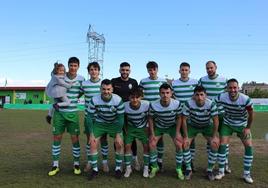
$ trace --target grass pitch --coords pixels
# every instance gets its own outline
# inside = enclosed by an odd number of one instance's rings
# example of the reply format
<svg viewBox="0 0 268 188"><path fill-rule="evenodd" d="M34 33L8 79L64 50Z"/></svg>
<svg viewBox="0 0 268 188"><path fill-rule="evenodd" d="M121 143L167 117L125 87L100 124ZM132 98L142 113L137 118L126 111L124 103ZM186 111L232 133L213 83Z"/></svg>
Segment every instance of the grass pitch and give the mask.
<svg viewBox="0 0 268 188"><path fill-rule="evenodd" d="M109 139L109 157L110 173L106 174L100 171L100 174L96 180L89 182L85 173L79 176L72 175L72 155L70 137L68 134L64 134L62 145L60 164L60 173L53 177L48 177L47 173L51 166L51 142L52 144L51 126L44 121L47 111L15 110L2 110L0 113L0 187L56 187L110 187L140 187L169 187L167 188L177 187L268 187L268 141L264 140L265 134L268 133L268 113L263 113L259 112L255 114L255 119L252 128L254 143L254 159L252 173L254 184L250 185L244 183L241 177L243 172L243 147L239 139L233 136L230 147L230 160L232 173L220 181L209 182L205 176L205 170L207 165L206 142L200 135L196 140L197 150L195 164L197 170L191 181L180 181L176 179L175 166L175 150L170 138L166 136L165 139L164 172L160 173L153 179L146 179L142 177L142 172L134 172L130 178L123 178L120 180L116 180L113 175L114 161L112 141ZM81 169L86 162L85 155L85 136L83 133L83 125L81 128L80 145L81 143ZM82 123L83 114L81 111L81 125ZM142 161L141 152L138 158ZM140 153L141 145L138 144Z"/></svg>

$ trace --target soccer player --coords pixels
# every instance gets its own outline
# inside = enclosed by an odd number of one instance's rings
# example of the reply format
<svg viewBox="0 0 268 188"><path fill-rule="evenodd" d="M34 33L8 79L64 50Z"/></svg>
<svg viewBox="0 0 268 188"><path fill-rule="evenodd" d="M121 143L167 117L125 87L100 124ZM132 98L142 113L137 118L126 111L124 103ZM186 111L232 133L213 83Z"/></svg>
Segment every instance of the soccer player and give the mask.
<svg viewBox="0 0 268 188"><path fill-rule="evenodd" d="M227 92L220 94L216 100L219 105L223 107L224 112L223 117L223 123L222 127L220 131L220 145L218 157L219 159L219 173L215 177L215 179L220 180L225 176L224 169L226 154L226 145L229 144L230 137L234 132L240 138L243 144L245 149L244 158L244 170L243 179L248 183L253 183L253 180L250 174L250 170L252 165L253 157L253 149L252 142L251 127L253 120L253 105L249 97L239 92L239 85L237 79L230 79L227 83Z"/></svg>
<svg viewBox="0 0 268 188"><path fill-rule="evenodd" d="M132 157L131 146L133 142L133 140L137 139L141 141L143 145L143 154L144 164L143 177L148 177L149 175L149 158L148 133L148 129L147 124L148 120L149 102L144 100L141 100L143 94L140 88L136 87L131 90L130 91L130 95L129 99L130 101L125 103L125 111L127 122L126 126L125 127L125 135L124 139L125 145L125 158L126 170L124 175L125 177L129 177L132 172L131 165Z"/></svg>
<svg viewBox="0 0 268 188"><path fill-rule="evenodd" d="M198 80L190 78L189 76L190 72L190 64L186 62L182 62L180 65L179 74L180 72L180 78L176 80L172 81L172 86L174 90L174 94L177 101L178 100L183 104L192 97L194 92L194 88L198 85Z"/></svg>
<svg viewBox="0 0 268 188"><path fill-rule="evenodd" d="M198 80L190 78L189 76L190 72L190 64L186 62L182 62L180 65L179 74L180 72L180 78L172 82L172 86L174 90L174 94L177 101L178 99L182 104L182 105L193 96L194 90L194 89L198 84ZM191 155L191 161L192 171L195 171L194 168L193 162L195 153L195 149L190 149ZM185 167L185 165L182 166Z"/></svg>
<svg viewBox="0 0 268 188"><path fill-rule="evenodd" d="M218 117L218 112L217 108L216 103L210 100L206 96L206 92L203 86L195 86L193 98L188 100L183 107L182 124L184 136L184 149L185 149L184 153L184 157L186 160L186 166L185 179L190 180L192 174L191 170L191 166L189 163L191 158L189 150L189 144L191 144L192 140L196 137L198 133L202 133L202 134L206 139L209 143L211 148L209 152L208 161L207 175L209 180L214 180L215 178L213 174L213 167L216 162L217 158L217 154L219 143L219 139L217 135L218 131L218 126L219 122ZM213 120L213 124L211 123L211 119Z"/></svg>
<svg viewBox="0 0 268 188"><path fill-rule="evenodd" d="M92 129L87 123L88 109L89 103L92 97L100 93L101 79L99 78L100 68L98 62L92 62L88 64L87 69L90 76L91 77L87 80L82 82L82 90L84 94L85 100L85 108L84 127L84 131L87 137L86 150L87 160L87 164L84 169L84 172L89 172L90 168L91 168L90 163L90 145L89 140L90 142L90 136ZM106 137L102 137L101 140L101 151L103 158L103 169L104 173L109 171L109 167L107 162L108 152L108 146L107 139L104 138Z"/></svg>
<svg viewBox="0 0 268 188"><path fill-rule="evenodd" d="M173 141L175 145L176 149L176 168L177 176L180 180L184 180L184 176L181 167L183 156L182 145L183 139L180 132L181 126L181 107L180 102L176 100L171 98L173 93L172 94L172 89L170 85L166 83L161 85L159 90L161 99L156 101L151 102L149 113L149 120L148 118L150 133L149 141L150 155L150 162L152 166L151 171L149 177L151 178L155 177L156 173L159 171L159 167L157 163L157 154L156 147L157 143L161 137L165 134L169 134Z"/></svg>
<svg viewBox="0 0 268 188"><path fill-rule="evenodd" d="M206 67L207 75L201 78L200 77L199 83L205 88L207 93L207 97L212 100L216 100L214 99L218 97L217 96L225 91L227 84L227 80L225 77L221 76L216 73L217 69L217 66L215 62L213 61L209 61L206 63ZM231 170L228 159L229 151L229 145L227 145L227 154L225 168L225 172L227 173L231 173ZM223 121L223 113L224 113L220 106L219 108L218 106L219 116L219 128L218 130L220 131ZM207 148L208 152L210 148L209 145L210 144L207 144Z"/></svg>
<svg viewBox="0 0 268 188"><path fill-rule="evenodd" d="M143 91L144 95L143 99L148 101L150 102L158 100L160 98L159 91L160 86L164 83L166 83L166 80L163 78L159 78L157 74L158 74L158 65L157 63L153 61L149 61L146 66L147 67L147 71L149 75L150 76L141 80L139 85L143 88ZM157 151L158 155L157 159L158 165L160 168L160 170L163 170L162 167L164 148L163 138L161 137L157 145Z"/></svg>
<svg viewBox="0 0 268 188"><path fill-rule="evenodd" d="M83 80L84 82L84 77L77 74L79 67L80 63L78 57L71 57L68 61L68 71L65 78L65 82L72 83L72 87L67 90L67 96L71 102L69 106L65 107L59 107L59 111L55 111L53 117L53 125L52 123L53 131L53 135L52 154L53 162L51 171L49 171L48 175L53 176L57 174L60 170L59 165L59 158L61 150L61 142L63 134L66 130L71 136L73 156L74 161L73 166L74 164L73 171L75 175L81 174L80 165L80 151L79 136L80 132L79 123L79 118L77 105L79 96L81 95L81 84Z"/></svg>
<svg viewBox="0 0 268 188"><path fill-rule="evenodd" d="M89 104L88 114L88 118L87 120L90 126L92 126L92 133L90 137L90 146L91 160L92 172L88 179L90 180L94 179L98 174L98 168L97 164L98 158L98 154L97 150L100 139L103 135L109 135L114 138L116 150L115 155L116 164L115 171L115 175L117 179L121 178L122 174L121 170L121 166L123 158L123 152L124 148L123 143L123 136L122 132L124 121L124 105L122 99L117 95L112 93L113 89L111 81L105 78L101 83L101 94L94 96L91 100Z"/></svg>
<svg viewBox="0 0 268 188"><path fill-rule="evenodd" d="M125 102L129 100L129 98L130 90L136 87L138 87L138 84L136 80L132 78L129 77L131 71L130 66L131 65L127 62L122 62L120 65L119 74L120 72L120 77L114 78L110 81L112 81L113 88L113 92L121 97L124 103ZM131 148L133 156L133 165L135 169L135 170L139 171L140 169L140 165L138 161L137 152L137 146L135 138L132 143Z"/></svg>

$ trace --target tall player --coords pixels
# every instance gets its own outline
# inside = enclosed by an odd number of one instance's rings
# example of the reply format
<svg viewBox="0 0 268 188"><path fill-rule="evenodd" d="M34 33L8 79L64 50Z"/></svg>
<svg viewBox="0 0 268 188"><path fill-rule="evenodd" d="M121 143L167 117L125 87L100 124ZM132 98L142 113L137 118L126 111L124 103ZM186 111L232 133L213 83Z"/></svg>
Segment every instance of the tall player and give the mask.
<svg viewBox="0 0 268 188"><path fill-rule="evenodd" d="M180 72L180 78L172 82L172 86L174 90L174 94L177 101L178 99L182 104L182 105L193 96L194 90L194 89L198 84L198 80L190 78L189 76L190 72L190 64L186 62L182 62L180 65L179 74ZM191 154L191 158L192 164L191 162L192 170L192 171L196 171L194 169L193 161L195 156L195 150L191 149L193 150L190 149Z"/></svg>
<svg viewBox="0 0 268 188"><path fill-rule="evenodd" d="M84 169L84 172L89 172L91 166L90 165L90 142L89 144L90 139L90 135L92 131L92 127L87 123L89 102L93 96L100 94L101 79L99 77L100 69L100 65L96 62L90 62L87 67L88 73L91 77L87 80L82 82L82 90L84 94L85 100L85 108L84 127L84 131L87 137L86 150L87 160L87 164ZM105 137L101 138L101 151L103 158L103 171L108 173L109 169L107 162L108 150L108 145L107 140Z"/></svg>
<svg viewBox="0 0 268 188"><path fill-rule="evenodd" d="M217 67L216 63L213 61L209 61L206 63L206 67L207 75L201 78L200 79L199 81L201 85L205 88L207 93L207 97L212 100L216 100L214 99L217 98L217 96L225 91L227 84L227 80L225 77L221 76L216 73ZM220 106L219 108L218 106L219 114L219 131L220 131L223 121L223 111ZM225 171L227 173L231 173L230 164L229 166L228 156L227 158L226 156L226 160ZM227 145L227 156L229 155L229 145ZM209 152L209 144L207 144L207 149Z"/></svg>
<svg viewBox="0 0 268 188"><path fill-rule="evenodd" d="M63 134L66 130L71 136L72 145L73 159L74 160L73 165L73 174L77 175L81 174L80 165L80 149L79 136L80 132L79 123L79 117L78 110L77 106L78 100L81 94L81 84L83 80L84 82L84 77L77 74L79 67L80 63L78 57L71 57L68 61L68 71L64 80L68 83L72 83L72 87L67 90L67 96L71 102L69 106L63 108L59 106L59 111L55 111L53 117L53 135L52 154L53 162L51 171L49 171L48 175L53 176L57 174L60 170L59 165L59 160L61 149L61 142Z"/></svg>
<svg viewBox="0 0 268 188"><path fill-rule="evenodd" d="M120 77L114 78L110 81L112 81L113 89L113 93L117 94L118 95L122 98L123 102L125 102L129 100L130 90L139 86L136 80L132 78L129 77L131 71L130 66L131 65L127 62L122 62L120 65L119 74L120 72ZM131 145L131 148L133 156L133 163L134 167L138 172L140 169L140 165L138 161L137 152L137 144L135 139L134 139ZM125 120L125 126L126 124L126 118Z"/></svg>
<svg viewBox="0 0 268 188"><path fill-rule="evenodd" d="M160 98L159 91L160 86L164 83L166 83L166 80L163 78L159 78L158 75L158 65L157 63L153 61L149 61L146 66L149 77L145 78L140 81L140 85L143 89L144 97L143 99L148 101L151 102L158 100ZM164 148L163 138L161 137L157 144L157 151L158 155L157 160L160 170L162 170L162 167Z"/></svg>

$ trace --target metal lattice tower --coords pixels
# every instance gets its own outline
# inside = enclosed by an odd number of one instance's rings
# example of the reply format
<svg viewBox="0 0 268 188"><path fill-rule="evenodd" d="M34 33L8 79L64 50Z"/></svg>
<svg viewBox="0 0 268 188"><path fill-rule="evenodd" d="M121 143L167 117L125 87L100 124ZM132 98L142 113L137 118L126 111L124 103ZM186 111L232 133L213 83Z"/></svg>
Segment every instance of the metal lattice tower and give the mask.
<svg viewBox="0 0 268 188"><path fill-rule="evenodd" d="M103 78L103 62L105 46L105 39L103 34L99 34L96 32L94 32L91 25L89 25L89 28L87 33L88 51L88 61L89 63L94 61L99 63L101 69L100 73L100 77Z"/></svg>

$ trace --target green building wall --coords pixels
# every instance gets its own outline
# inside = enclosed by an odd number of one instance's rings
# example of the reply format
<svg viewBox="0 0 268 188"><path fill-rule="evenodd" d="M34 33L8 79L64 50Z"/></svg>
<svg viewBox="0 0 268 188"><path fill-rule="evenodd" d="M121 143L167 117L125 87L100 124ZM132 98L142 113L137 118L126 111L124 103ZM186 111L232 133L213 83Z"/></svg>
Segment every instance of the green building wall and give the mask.
<svg viewBox="0 0 268 188"><path fill-rule="evenodd" d="M9 96L10 98L10 104L24 104L25 102L30 103L30 100L32 104L37 104L46 103L48 100L50 104L52 101L45 93L45 91L39 91L41 90L36 91L30 90L27 91L23 90L18 90L14 91L10 90L6 91L0 90L0 97L3 96ZM26 98L24 99L17 98L16 96L18 93L25 94L26 96Z"/></svg>

